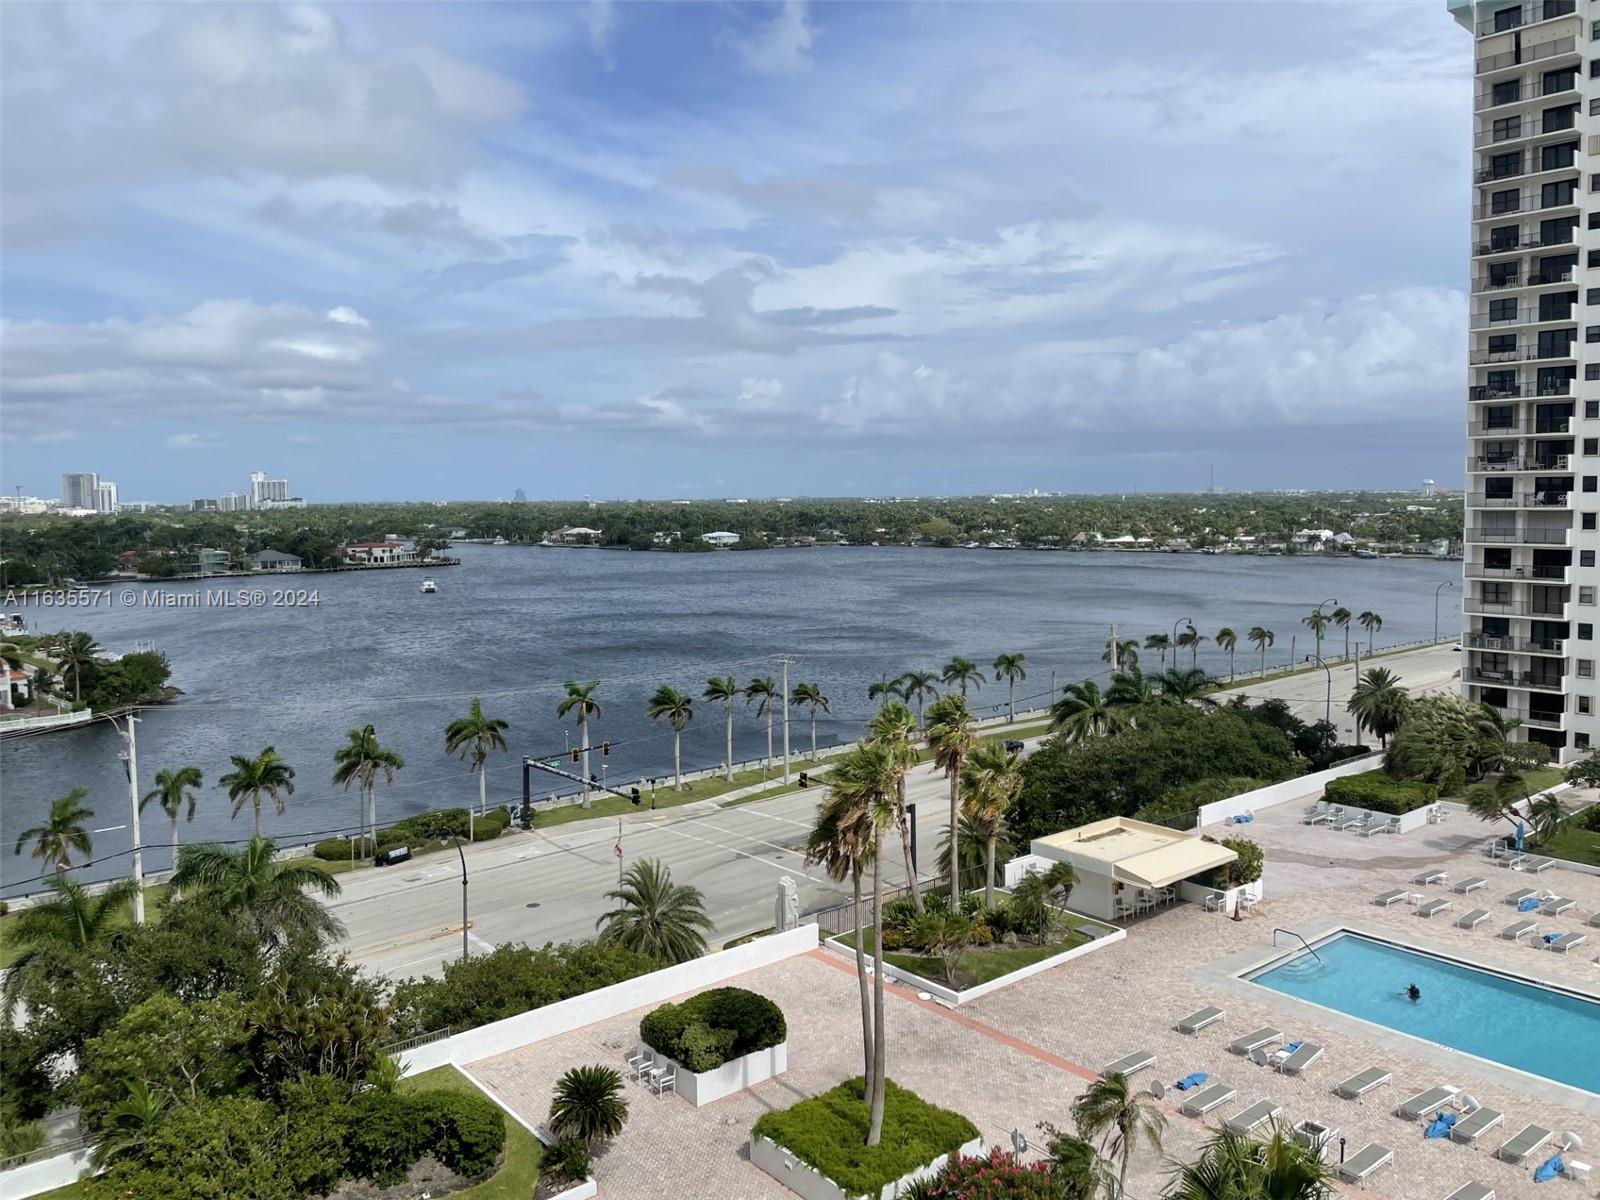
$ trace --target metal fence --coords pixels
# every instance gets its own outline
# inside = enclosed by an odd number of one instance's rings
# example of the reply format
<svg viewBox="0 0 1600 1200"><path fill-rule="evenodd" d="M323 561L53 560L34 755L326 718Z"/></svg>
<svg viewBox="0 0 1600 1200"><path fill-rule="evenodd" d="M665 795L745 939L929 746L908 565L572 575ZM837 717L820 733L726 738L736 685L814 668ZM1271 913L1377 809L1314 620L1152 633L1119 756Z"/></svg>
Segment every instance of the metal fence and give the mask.
<svg viewBox="0 0 1600 1200"><path fill-rule="evenodd" d="M90 1144L87 1136L81 1135L67 1140L44 1144L32 1150L0 1160L0 1172L8 1171L28 1164L86 1148Z"/></svg>
<svg viewBox="0 0 1600 1200"><path fill-rule="evenodd" d="M853 900L821 907L803 915L802 920L816 922L823 938L835 936L854 930ZM963 893L982 891L986 877L982 868L964 870L959 881ZM948 890L948 874L919 878L920 893L925 897L932 892L944 892ZM885 906L896 900L909 897L911 893L910 884L897 884L883 888L883 902ZM870 924L871 910L870 879L863 879L862 915L863 925ZM996 869L997 888L1003 875L1001 864L997 862Z"/></svg>

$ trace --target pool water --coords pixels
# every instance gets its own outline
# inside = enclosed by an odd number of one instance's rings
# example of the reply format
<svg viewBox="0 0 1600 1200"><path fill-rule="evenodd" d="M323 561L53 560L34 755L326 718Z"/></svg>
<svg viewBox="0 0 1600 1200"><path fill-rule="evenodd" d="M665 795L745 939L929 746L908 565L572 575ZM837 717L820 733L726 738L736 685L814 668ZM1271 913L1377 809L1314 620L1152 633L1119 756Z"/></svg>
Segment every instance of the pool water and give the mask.
<svg viewBox="0 0 1600 1200"><path fill-rule="evenodd" d="M1351 933L1342 933L1316 947L1317 958L1304 951L1283 963L1248 977L1259 985L1410 1035L1600 1095L1600 1003ZM1421 1000L1412 1003L1405 991L1414 982L1421 991Z"/></svg>

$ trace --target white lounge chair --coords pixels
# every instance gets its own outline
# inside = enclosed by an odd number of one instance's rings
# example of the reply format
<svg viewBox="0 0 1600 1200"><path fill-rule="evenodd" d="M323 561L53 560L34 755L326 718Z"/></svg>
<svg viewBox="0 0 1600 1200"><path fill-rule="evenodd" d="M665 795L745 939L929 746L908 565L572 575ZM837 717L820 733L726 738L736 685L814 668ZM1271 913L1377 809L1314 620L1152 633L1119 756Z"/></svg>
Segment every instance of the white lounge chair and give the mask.
<svg viewBox="0 0 1600 1200"><path fill-rule="evenodd" d="M1225 1119L1223 1123L1226 1128L1238 1135L1248 1135L1263 1125L1275 1119L1282 1111L1280 1106L1270 1101L1263 1100L1255 1103L1238 1113Z"/></svg>
<svg viewBox="0 0 1600 1200"><path fill-rule="evenodd" d="M1230 1043L1229 1048L1233 1053L1247 1057L1251 1051L1283 1041L1282 1032L1272 1027L1261 1027L1244 1035Z"/></svg>
<svg viewBox="0 0 1600 1200"><path fill-rule="evenodd" d="M1503 1112L1487 1107L1481 1107L1458 1120L1451 1128L1450 1136L1453 1140L1474 1146L1478 1139L1503 1121Z"/></svg>
<svg viewBox="0 0 1600 1200"><path fill-rule="evenodd" d="M653 1069L649 1073L650 1084L658 1097L664 1095L665 1091L672 1089L675 1084L676 1067L669 1062L663 1066Z"/></svg>
<svg viewBox="0 0 1600 1200"><path fill-rule="evenodd" d="M1554 1136L1550 1130L1531 1123L1524 1126L1516 1135L1501 1146L1496 1152L1496 1156L1505 1161L1519 1164L1539 1151Z"/></svg>
<svg viewBox="0 0 1600 1200"><path fill-rule="evenodd" d="M1553 951L1566 952L1572 948L1582 944L1586 941L1587 935L1581 932L1565 932L1558 937L1546 943L1549 949Z"/></svg>
<svg viewBox="0 0 1600 1200"><path fill-rule="evenodd" d="M1587 923L1591 927L1600 927L1600 911L1598 911L1592 914Z"/></svg>
<svg viewBox="0 0 1600 1200"><path fill-rule="evenodd" d="M1482 877L1474 876L1456 884L1453 889L1456 893L1468 894L1477 889L1487 886L1487 880Z"/></svg>
<svg viewBox="0 0 1600 1200"><path fill-rule="evenodd" d="M1421 872L1412 878L1411 882L1415 884L1424 885L1442 884L1448 882L1448 871L1444 868L1435 867Z"/></svg>
<svg viewBox="0 0 1600 1200"><path fill-rule="evenodd" d="M1219 1083L1207 1087L1190 1098L1179 1108L1186 1116L1201 1117L1234 1099L1236 1093L1231 1087Z"/></svg>
<svg viewBox="0 0 1600 1200"><path fill-rule="evenodd" d="M1444 1200L1496 1200L1496 1194L1494 1189L1474 1181L1463 1185L1448 1195Z"/></svg>
<svg viewBox="0 0 1600 1200"><path fill-rule="evenodd" d="M1541 910L1546 916L1559 916L1575 907L1575 901L1565 897L1552 895L1542 901Z"/></svg>
<svg viewBox="0 0 1600 1200"><path fill-rule="evenodd" d="M1417 914L1422 917L1429 918L1452 907L1452 903L1449 899L1435 898L1427 901L1417 907Z"/></svg>
<svg viewBox="0 0 1600 1200"><path fill-rule="evenodd" d="M1314 804L1306 809L1301 822L1307 825L1314 825L1325 822L1331 819L1330 814L1326 808L1319 804Z"/></svg>
<svg viewBox="0 0 1600 1200"><path fill-rule="evenodd" d="M1157 1060L1153 1051L1144 1050L1129 1054L1105 1066L1100 1073L1104 1076L1119 1074L1126 1077L1153 1066Z"/></svg>
<svg viewBox="0 0 1600 1200"><path fill-rule="evenodd" d="M1289 1074L1299 1074L1314 1063L1323 1054L1323 1047L1315 1043L1305 1042L1298 1049L1287 1055L1273 1060L1273 1064L1280 1073Z"/></svg>
<svg viewBox="0 0 1600 1200"><path fill-rule="evenodd" d="M1407 900L1411 894L1408 889L1399 888L1386 891L1374 897L1373 902L1377 906L1388 907L1395 903Z"/></svg>
<svg viewBox="0 0 1600 1200"><path fill-rule="evenodd" d="M1518 941L1522 938L1536 933L1538 928L1537 922L1530 919L1522 919L1512 923L1503 929L1499 936L1507 940Z"/></svg>
<svg viewBox="0 0 1600 1200"><path fill-rule="evenodd" d="M1475 908L1462 915L1453 923L1459 928L1471 930L1490 919L1490 911L1480 908Z"/></svg>
<svg viewBox="0 0 1600 1200"><path fill-rule="evenodd" d="M1334 1094L1342 1096L1347 1100L1359 1100L1369 1092L1375 1091L1385 1084L1394 1082L1394 1076L1382 1067L1369 1067L1364 1071L1358 1071L1348 1079L1343 1079L1334 1085Z"/></svg>
<svg viewBox="0 0 1600 1200"><path fill-rule="evenodd" d="M1513 851L1508 851L1502 857L1497 858L1497 865L1503 868L1517 869L1527 856Z"/></svg>
<svg viewBox="0 0 1600 1200"><path fill-rule="evenodd" d="M1378 834L1397 834L1400 830L1400 821L1398 817L1391 817L1381 822L1372 822L1357 828L1356 832L1361 836L1368 837Z"/></svg>
<svg viewBox="0 0 1600 1200"><path fill-rule="evenodd" d="M1449 1103L1458 1095L1459 1089L1449 1086L1437 1086L1412 1096L1399 1104L1395 1110L1396 1115L1406 1119L1415 1120L1430 1116Z"/></svg>
<svg viewBox="0 0 1600 1200"><path fill-rule="evenodd" d="M1337 1165L1336 1170L1339 1177L1353 1183L1362 1184L1378 1170L1393 1160L1393 1150L1377 1143L1368 1143L1343 1163Z"/></svg>
<svg viewBox="0 0 1600 1200"><path fill-rule="evenodd" d="M1179 1032L1193 1034L1222 1019L1225 1014L1223 1009L1216 1007L1205 1007L1178 1021L1175 1027Z"/></svg>
<svg viewBox="0 0 1600 1200"><path fill-rule="evenodd" d="M1512 906L1517 906L1527 899L1537 897L1537 890L1530 888L1521 888L1508 893L1504 899L1505 903Z"/></svg>
<svg viewBox="0 0 1600 1200"><path fill-rule="evenodd" d="M1531 872L1537 874L1555 865L1555 860L1549 857L1537 856L1524 856L1517 869L1524 872Z"/></svg>

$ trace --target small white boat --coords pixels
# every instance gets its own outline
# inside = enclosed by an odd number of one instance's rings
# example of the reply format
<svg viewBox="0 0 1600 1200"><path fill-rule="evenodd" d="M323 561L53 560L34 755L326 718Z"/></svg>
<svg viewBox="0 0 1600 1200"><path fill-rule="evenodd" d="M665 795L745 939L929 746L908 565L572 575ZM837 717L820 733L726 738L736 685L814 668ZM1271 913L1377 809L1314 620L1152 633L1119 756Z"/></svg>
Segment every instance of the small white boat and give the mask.
<svg viewBox="0 0 1600 1200"><path fill-rule="evenodd" d="M437 589L434 579L428 578L423 581L420 587L420 591L424 593L435 593Z"/></svg>
<svg viewBox="0 0 1600 1200"><path fill-rule="evenodd" d="M497 535L490 544L496 546L505 546L511 544L502 536Z"/></svg>

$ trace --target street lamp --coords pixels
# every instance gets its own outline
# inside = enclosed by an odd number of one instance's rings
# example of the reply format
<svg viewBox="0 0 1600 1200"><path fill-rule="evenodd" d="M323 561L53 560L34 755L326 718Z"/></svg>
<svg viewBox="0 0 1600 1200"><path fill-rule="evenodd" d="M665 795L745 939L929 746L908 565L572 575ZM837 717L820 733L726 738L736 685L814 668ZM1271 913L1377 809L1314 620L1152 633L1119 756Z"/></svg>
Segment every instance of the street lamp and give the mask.
<svg viewBox="0 0 1600 1200"><path fill-rule="evenodd" d="M1177 651L1178 626L1186 623L1191 631L1195 629L1192 619L1188 617L1182 617L1174 622L1171 644L1174 662L1173 671L1178 670Z"/></svg>
<svg viewBox="0 0 1600 1200"><path fill-rule="evenodd" d="M1454 588L1455 584L1451 581L1447 580L1436 587L1434 605L1434 618L1433 639L1436 644L1439 639L1438 628L1438 612L1439 596L1442 589L1446 587Z"/></svg>
<svg viewBox="0 0 1600 1200"><path fill-rule="evenodd" d="M1332 724L1331 719L1331 670L1319 654L1307 655L1303 661L1310 662L1314 661L1324 669L1327 680L1327 690L1325 704L1325 723Z"/></svg>
<svg viewBox="0 0 1600 1200"><path fill-rule="evenodd" d="M463 889L462 896L463 929L462 936L462 961L466 962L469 956L468 911L468 874L461 842L458 836L456 843L461 864Z"/></svg>

